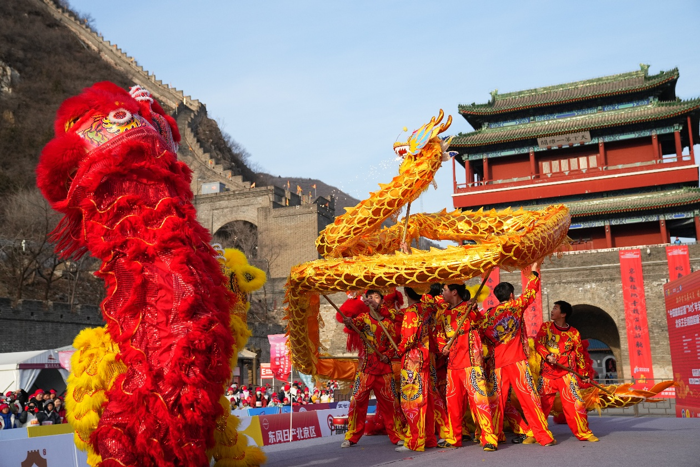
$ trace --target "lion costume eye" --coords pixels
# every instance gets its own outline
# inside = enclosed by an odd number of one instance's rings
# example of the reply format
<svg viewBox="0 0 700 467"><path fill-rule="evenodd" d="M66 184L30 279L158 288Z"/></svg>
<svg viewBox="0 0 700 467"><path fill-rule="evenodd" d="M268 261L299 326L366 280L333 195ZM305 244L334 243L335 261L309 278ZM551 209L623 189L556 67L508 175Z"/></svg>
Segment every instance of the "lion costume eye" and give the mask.
<svg viewBox="0 0 700 467"><path fill-rule="evenodd" d="M122 108L111 111L107 118L112 123L118 125L122 125L126 123L132 119L132 114L128 111Z"/></svg>

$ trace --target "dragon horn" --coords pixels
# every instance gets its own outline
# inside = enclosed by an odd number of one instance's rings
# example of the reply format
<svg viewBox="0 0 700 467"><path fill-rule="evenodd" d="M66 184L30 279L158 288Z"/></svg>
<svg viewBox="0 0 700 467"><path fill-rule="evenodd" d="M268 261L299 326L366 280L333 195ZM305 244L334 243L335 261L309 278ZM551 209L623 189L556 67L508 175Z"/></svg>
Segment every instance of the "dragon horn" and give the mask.
<svg viewBox="0 0 700 467"><path fill-rule="evenodd" d="M439 129L438 133L441 133L445 131L451 126L452 121L452 117L453 116L449 115L445 123L439 127ZM442 114L442 109L441 111L441 116ZM440 121L439 119L438 122Z"/></svg>
<svg viewBox="0 0 700 467"><path fill-rule="evenodd" d="M436 120L435 124L439 124L442 120L444 116L444 113L442 109L440 109L439 113Z"/></svg>

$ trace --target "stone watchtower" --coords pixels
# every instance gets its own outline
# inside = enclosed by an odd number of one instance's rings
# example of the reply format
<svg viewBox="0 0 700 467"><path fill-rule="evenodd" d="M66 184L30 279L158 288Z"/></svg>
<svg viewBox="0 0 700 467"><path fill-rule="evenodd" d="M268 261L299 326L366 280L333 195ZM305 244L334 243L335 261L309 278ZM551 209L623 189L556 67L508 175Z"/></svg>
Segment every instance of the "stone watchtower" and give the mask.
<svg viewBox="0 0 700 467"><path fill-rule="evenodd" d="M595 338L603 343L600 353L592 352L598 370L603 376L607 360L614 359L618 377L632 377L630 353L641 348L636 336L642 333L649 339L655 379L672 377L662 285L670 278L664 245L681 236L689 244L690 262L695 266L700 250L694 243L700 235L700 193L693 144L699 140L700 99L682 101L676 97L675 88L680 73L676 69L651 75L646 64L640 70L588 80L503 94L493 91L491 100L484 104L459 105L459 112L476 131L456 135L449 149L459 152L453 163L454 206L461 209L520 207L534 210L553 203L566 203L572 214L571 236L573 250L543 266L542 319L548 320L548 311L556 300L567 300L574 305L573 325L579 328L584 338ZM649 333L630 319L630 299L623 294L621 262L620 248L640 251ZM501 273L501 279L520 284L520 275Z"/></svg>

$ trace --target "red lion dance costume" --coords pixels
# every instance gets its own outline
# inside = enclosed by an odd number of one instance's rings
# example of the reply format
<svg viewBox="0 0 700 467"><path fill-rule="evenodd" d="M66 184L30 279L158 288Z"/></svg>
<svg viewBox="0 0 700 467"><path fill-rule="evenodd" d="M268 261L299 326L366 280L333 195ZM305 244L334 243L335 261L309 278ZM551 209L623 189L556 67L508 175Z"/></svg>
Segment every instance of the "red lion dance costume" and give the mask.
<svg viewBox="0 0 700 467"><path fill-rule="evenodd" d="M145 466L209 466L212 450L221 443L214 433L216 428L235 444L236 429L226 431L228 415L220 399L231 375L230 364L235 342L229 327L235 296L225 287L226 279L210 243L210 234L197 221L190 188L191 170L176 157L179 134L175 123L150 96L149 92L137 87L128 92L109 82L100 82L64 102L57 114L54 139L44 148L37 170L37 184L54 209L65 215L53 234L61 255L79 257L88 251L103 262L97 275L105 280L106 296L101 305L110 348L114 350L112 378L105 386L104 398L85 444L93 454L92 461L104 467ZM224 462L216 465L257 465L264 457L241 462Z"/></svg>

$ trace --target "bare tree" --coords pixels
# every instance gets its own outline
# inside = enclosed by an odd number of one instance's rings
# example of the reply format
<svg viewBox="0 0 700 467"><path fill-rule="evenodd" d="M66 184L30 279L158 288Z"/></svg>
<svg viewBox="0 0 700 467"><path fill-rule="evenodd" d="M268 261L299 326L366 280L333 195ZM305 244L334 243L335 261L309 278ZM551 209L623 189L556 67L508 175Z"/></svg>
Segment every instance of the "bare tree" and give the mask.
<svg viewBox="0 0 700 467"><path fill-rule="evenodd" d="M245 221L233 221L220 228L214 235L213 241L220 244L225 248L236 248L243 252L250 261L258 256L258 231L255 225Z"/></svg>
<svg viewBox="0 0 700 467"><path fill-rule="evenodd" d="M52 245L48 243L48 235L55 227L60 217L50 206L38 190L35 188L18 192L8 197L2 210L3 216L3 222L0 228L0 234L3 239L0 250L2 257L0 264L0 272L11 286L12 294L16 300L21 299L26 285L32 280L39 270L43 270L39 275L47 281L45 296L48 296L53 280L53 275L59 261L55 256ZM47 279L48 275L43 272L47 265L52 279Z"/></svg>

